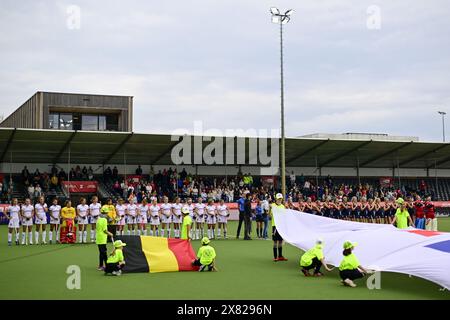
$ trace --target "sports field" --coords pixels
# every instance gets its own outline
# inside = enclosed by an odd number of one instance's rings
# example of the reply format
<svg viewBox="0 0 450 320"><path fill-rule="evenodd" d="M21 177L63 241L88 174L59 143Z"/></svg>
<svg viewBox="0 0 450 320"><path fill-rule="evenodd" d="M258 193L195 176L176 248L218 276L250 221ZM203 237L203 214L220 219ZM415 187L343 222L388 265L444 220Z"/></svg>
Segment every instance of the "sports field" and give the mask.
<svg viewBox="0 0 450 320"><path fill-rule="evenodd" d="M0 299L194 299L450 299L450 292L441 290L439 286L431 282L401 274L381 273L381 290L370 290L366 288L364 280L357 281L358 288L343 287L339 282L338 274L336 270L320 278L305 278L298 269L298 262L301 250L289 245L285 245L284 256L290 260L286 262L272 262L272 242L261 240L244 241L231 239L211 241L218 254L217 261L219 272L184 272L149 274L126 274L120 277L105 277L102 272L96 271L98 254L96 245L90 244L85 245L6 246L7 226L0 226ZM78 265L81 269L81 290L69 290L66 286L67 275L66 268L70 265ZM439 230L450 231L450 218L439 218ZM235 235L237 222L230 222L230 234ZM200 246L197 240L192 243L195 250Z"/></svg>

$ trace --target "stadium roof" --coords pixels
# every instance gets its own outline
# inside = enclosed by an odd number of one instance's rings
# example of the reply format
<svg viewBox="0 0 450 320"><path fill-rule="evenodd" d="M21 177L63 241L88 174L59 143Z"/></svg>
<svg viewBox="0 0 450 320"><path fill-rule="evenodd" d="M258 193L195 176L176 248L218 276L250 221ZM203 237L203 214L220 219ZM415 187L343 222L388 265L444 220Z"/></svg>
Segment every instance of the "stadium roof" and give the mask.
<svg viewBox="0 0 450 320"><path fill-rule="evenodd" d="M171 158L171 150L179 141L171 141L171 135L115 132L100 132L18 129L0 128L0 163L65 163L70 162L76 164L134 164L173 165ZM316 167L316 160L318 167L357 167L359 162L359 167L390 168L394 167L407 168L436 168L450 169L450 143L438 143L406 141L349 140L310 138L286 138L286 167ZM204 147L211 142L203 142ZM236 139L232 137L225 139Z"/></svg>

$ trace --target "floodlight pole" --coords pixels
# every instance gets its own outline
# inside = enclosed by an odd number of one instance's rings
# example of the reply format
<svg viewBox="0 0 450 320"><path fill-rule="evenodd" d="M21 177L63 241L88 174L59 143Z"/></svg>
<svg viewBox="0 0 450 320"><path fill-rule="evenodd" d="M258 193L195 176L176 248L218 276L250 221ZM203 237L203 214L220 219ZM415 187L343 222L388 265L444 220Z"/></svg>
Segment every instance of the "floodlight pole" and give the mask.
<svg viewBox="0 0 450 320"><path fill-rule="evenodd" d="M283 57L283 24L281 18L279 23L280 27L280 88L281 92L280 96L281 102L281 181L282 193L285 198L286 196L286 184L285 151L285 138L284 115L284 80Z"/></svg>
<svg viewBox="0 0 450 320"><path fill-rule="evenodd" d="M443 138L443 142L445 142L445 118L446 112L440 111L437 112L442 116L442 122Z"/></svg>

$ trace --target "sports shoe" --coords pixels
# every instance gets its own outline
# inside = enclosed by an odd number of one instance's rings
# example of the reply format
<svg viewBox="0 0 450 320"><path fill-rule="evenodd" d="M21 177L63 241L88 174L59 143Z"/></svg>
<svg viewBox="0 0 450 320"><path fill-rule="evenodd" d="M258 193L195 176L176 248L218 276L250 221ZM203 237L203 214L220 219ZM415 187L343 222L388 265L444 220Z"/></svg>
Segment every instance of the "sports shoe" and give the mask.
<svg viewBox="0 0 450 320"><path fill-rule="evenodd" d="M10 241L8 241L8 246L11 246L12 244L12 242Z"/></svg>
<svg viewBox="0 0 450 320"><path fill-rule="evenodd" d="M19 245L19 240L16 240L15 243L17 245Z"/></svg>
<svg viewBox="0 0 450 320"><path fill-rule="evenodd" d="M303 269L301 270L305 277L309 277L310 275L309 271L305 269Z"/></svg>
<svg viewBox="0 0 450 320"><path fill-rule="evenodd" d="M356 287L356 285L353 281L349 279L345 279L344 281L345 285L352 287Z"/></svg>
<svg viewBox="0 0 450 320"><path fill-rule="evenodd" d="M49 240L49 244L51 245L52 244L52 240Z"/></svg>
<svg viewBox="0 0 450 320"><path fill-rule="evenodd" d="M98 267L97 270L99 271L103 271L106 269L103 267Z"/></svg>
<svg viewBox="0 0 450 320"><path fill-rule="evenodd" d="M43 240L41 244L46 245L47 244L45 240Z"/></svg>
<svg viewBox="0 0 450 320"><path fill-rule="evenodd" d="M323 273L320 272L312 274L316 277L320 277L324 275Z"/></svg>
<svg viewBox="0 0 450 320"><path fill-rule="evenodd" d="M275 262L279 261L279 259L277 258L273 258L274 263Z"/></svg>
<svg viewBox="0 0 450 320"><path fill-rule="evenodd" d="M282 256L278 258L278 261L288 261L288 259Z"/></svg>

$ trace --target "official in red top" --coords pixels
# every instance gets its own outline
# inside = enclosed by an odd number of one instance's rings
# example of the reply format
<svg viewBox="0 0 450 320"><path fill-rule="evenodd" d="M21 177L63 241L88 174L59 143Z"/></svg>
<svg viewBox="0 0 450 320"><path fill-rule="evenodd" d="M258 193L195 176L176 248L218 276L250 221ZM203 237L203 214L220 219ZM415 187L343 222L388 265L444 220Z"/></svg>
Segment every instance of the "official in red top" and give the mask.
<svg viewBox="0 0 450 320"><path fill-rule="evenodd" d="M424 211L426 220L426 224L425 226L426 230L431 231L438 231L437 228L437 219L435 215L435 209L434 205L431 201L431 197L427 197L424 207L425 207Z"/></svg>
<svg viewBox="0 0 450 320"><path fill-rule="evenodd" d="M417 195L416 197L416 201L414 202L415 216L416 217L415 222L415 227L418 229L425 229L425 218L424 207L424 203L421 199L420 196Z"/></svg>

